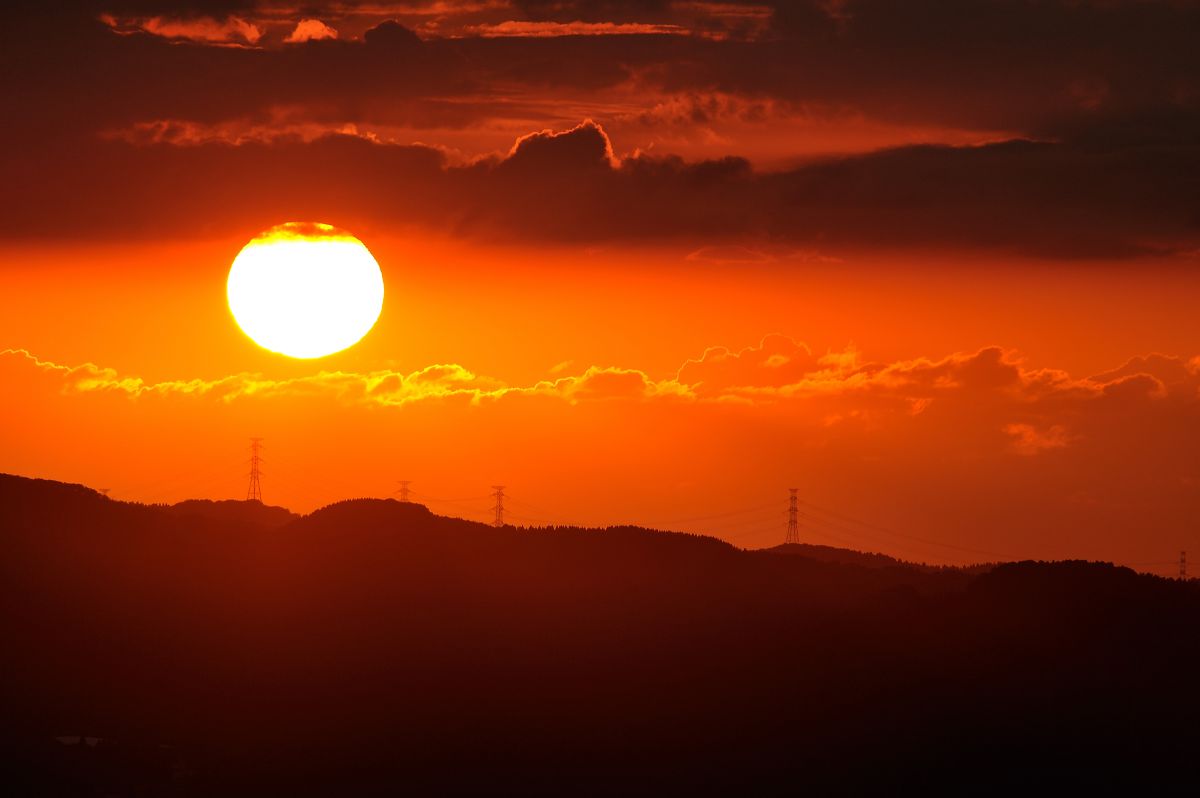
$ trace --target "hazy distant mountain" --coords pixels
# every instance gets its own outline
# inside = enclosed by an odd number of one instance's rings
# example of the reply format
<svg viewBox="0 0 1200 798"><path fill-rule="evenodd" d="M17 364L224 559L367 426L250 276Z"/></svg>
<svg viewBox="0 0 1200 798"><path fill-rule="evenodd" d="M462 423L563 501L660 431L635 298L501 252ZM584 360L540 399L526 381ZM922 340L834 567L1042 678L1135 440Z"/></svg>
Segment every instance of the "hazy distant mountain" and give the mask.
<svg viewBox="0 0 1200 798"><path fill-rule="evenodd" d="M1146 786L1193 761L1200 698L1193 685L1200 640L1188 631L1200 616L1198 587L1096 563L1015 563L977 574L886 565L872 556L809 550L813 556L741 551L717 539L632 528L517 530L436 516L420 505L370 499L339 503L276 527L246 522L241 508L196 512L115 502L80 486L0 476L0 632L3 636L3 746L13 794L294 795L501 793L572 795L936 790Z"/></svg>

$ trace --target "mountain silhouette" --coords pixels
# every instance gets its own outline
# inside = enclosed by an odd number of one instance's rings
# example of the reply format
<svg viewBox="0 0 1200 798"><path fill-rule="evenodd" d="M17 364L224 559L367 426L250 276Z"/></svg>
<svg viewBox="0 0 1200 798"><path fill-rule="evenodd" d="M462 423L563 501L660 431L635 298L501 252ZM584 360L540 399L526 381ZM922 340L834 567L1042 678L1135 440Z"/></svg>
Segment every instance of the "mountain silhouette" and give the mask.
<svg viewBox="0 0 1200 798"><path fill-rule="evenodd" d="M801 556L822 562L876 568L903 568L935 573L956 570L964 572L981 573L991 569L994 564L988 563L969 566L934 566L906 561L876 552L863 552L817 544L797 543L784 543L767 550L779 554Z"/></svg>
<svg viewBox="0 0 1200 798"><path fill-rule="evenodd" d="M518 794L845 793L910 790L1146 787L1192 765L1196 742L1197 584L1161 579L1099 562L1007 563L975 570L921 568L820 546L745 552L715 538L634 528L501 528L433 514L422 505L371 499L346 501L279 523L286 511L237 502L147 506L114 501L81 486L0 475L5 779L21 795Z"/></svg>
<svg viewBox="0 0 1200 798"><path fill-rule="evenodd" d="M285 508L267 505L255 500L187 500L168 506L171 512L185 516L197 516L221 523L239 525L249 525L267 528L276 528L295 520L299 517Z"/></svg>

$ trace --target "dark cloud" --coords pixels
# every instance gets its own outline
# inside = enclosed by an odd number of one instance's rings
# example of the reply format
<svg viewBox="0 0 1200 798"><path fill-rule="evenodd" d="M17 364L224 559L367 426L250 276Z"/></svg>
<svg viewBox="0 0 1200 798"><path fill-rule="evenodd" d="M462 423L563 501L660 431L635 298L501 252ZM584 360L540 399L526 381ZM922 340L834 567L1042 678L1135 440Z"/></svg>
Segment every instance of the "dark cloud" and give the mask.
<svg viewBox="0 0 1200 798"><path fill-rule="evenodd" d="M939 240L951 244L1031 251L1047 255L1110 256L1191 246L1200 230L1193 205L1188 199L1200 169L1200 149L1193 147L1154 146L1108 149L1065 143L1015 141L977 147L957 148L937 146L910 147L821 163L764 179L774 188L780 211L773 233L806 233L810 236L867 243L920 244Z"/></svg>
<svg viewBox="0 0 1200 798"><path fill-rule="evenodd" d="M380 145L352 135L326 135L309 142L137 146L118 141L96 142L57 161L54 180L30 163L10 164L4 175L8 186L1 224L5 236L214 233L224 225L261 227L291 218L337 219L371 227L415 225L483 238L583 242L679 239L694 243L752 240L804 244L984 248L1059 257L1116 257L1195 248L1200 238L1194 203L1200 149L1167 146L1108 150L1074 145L1017 141L971 148L913 147L813 163L784 172L758 173L740 158L692 162L672 157L634 156L615 162L605 131L590 121L563 133L536 133L519 140L508 156L463 167L448 166L443 153L433 147Z"/></svg>
<svg viewBox="0 0 1200 798"><path fill-rule="evenodd" d="M4 235L52 235L60 231L175 230L200 216L215 227L248 214L267 224L311 208L318 219L340 214L374 223L430 225L467 234L553 240L688 238L702 244L748 238L810 243L982 247L1067 256L1113 256L1196 247L1200 189L1200 66L1191 39L1200 24L1200 4L1183 2L1067 2L817 0L805 3L520 3L457 23L525 21L676 25L701 35L619 35L534 38L445 38L380 18L358 35L340 35L355 3L288 11L284 4L147 2L50 5L19 16L8 28L0 65L9 85L0 176L6 182ZM696 161L646 153L615 161L600 125L524 138L510 155L465 168L447 168L435 137L419 137L427 146L375 145L354 136L356 123L463 130L505 119L563 127L563 96L602 106L618 87L624 94L613 118L636 118L667 96L720 96L739 107L778 109L738 121L770 128L779 115L827 106L905 124L971 126L1017 132L1019 139L974 147L917 146L817 161L777 173L755 172L735 140L726 159ZM99 14L133 18L273 20L283 33L263 35L269 46L234 48L134 32L118 36ZM330 19L340 38L281 45L301 18ZM701 20L732 26L753 19L763 28L753 35L717 36ZM712 115L691 113L685 123L708 124Z"/></svg>
<svg viewBox="0 0 1200 798"><path fill-rule="evenodd" d="M569 180L577 179L580 173L606 171L617 165L609 138L603 130L591 120L586 120L577 127L563 132L546 131L530 134L518 139L508 157L498 163L498 169L505 173L530 175L537 179L551 179L560 175Z"/></svg>
<svg viewBox="0 0 1200 798"><path fill-rule="evenodd" d="M422 40L412 31L394 20L387 20L364 32L363 41L368 48L384 48L394 50L413 49L421 47Z"/></svg>
<svg viewBox="0 0 1200 798"><path fill-rule="evenodd" d="M337 46L231 53L215 47L175 47L157 35L114 36L98 15L225 21L233 17L260 25L279 24L278 42L305 16L321 18L320 3L284 18L285 7L259 4L116 3L90 5L91 13L54 10L32 21L37 36L17 37L16 46L30 56L45 97L105 89L96 79L109 78L122 92L111 91L110 122L177 116L189 119L231 118L287 101L361 109L423 97L515 93L539 87L586 94L634 81L659 93L722 92L816 106L851 107L870 117L889 121L1015 131L1034 137L1074 136L1117 125L1126 137L1137 132L1133 120L1154 117L1153 129L1172 126L1167 116L1200 108L1200 59L1194 58L1193 32L1200 28L1200 4L1185 2L1025 2L918 0L908 3L868 0L841 3L833 15L829 1L782 3L546 3L518 4L493 20L572 22L690 26L694 18L760 14L771 21L769 33L754 39L648 35L446 39L427 33L424 62L417 68L399 54L419 49L420 40L409 26L381 20L356 40ZM62 72L63 61L88 60L98 73ZM356 4L330 5L330 20ZM220 86L238 86L238 92L213 91Z"/></svg>

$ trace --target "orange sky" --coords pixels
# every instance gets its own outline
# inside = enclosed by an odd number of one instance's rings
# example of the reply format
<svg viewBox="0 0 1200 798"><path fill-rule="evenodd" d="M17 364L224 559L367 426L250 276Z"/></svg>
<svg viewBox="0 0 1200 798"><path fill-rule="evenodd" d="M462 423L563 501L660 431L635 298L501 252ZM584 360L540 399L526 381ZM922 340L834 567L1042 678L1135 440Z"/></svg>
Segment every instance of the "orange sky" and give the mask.
<svg viewBox="0 0 1200 798"><path fill-rule="evenodd" d="M1139 280L1129 265L1018 263L980 257L970 270L929 257L846 252L800 263L714 264L677 249L553 250L383 238L368 242L383 268L388 293L380 323L357 347L318 361L296 361L261 350L238 330L224 303L224 277L239 244L233 241L9 249L8 284L0 337L30 351L0 358L10 419L3 431L7 470L110 487L119 498L146 502L241 495L247 437L267 438L266 500L305 511L349 495L388 495L403 478L425 496L467 500L430 503L440 511L487 519L489 484L508 484L514 520L604 523L632 521L721 534L746 547L770 545L781 539L785 488L796 484L812 505L888 529L883 531L812 513L809 539L944 563L1009 556L1113 558L1136 563L1163 561L1190 541L1200 463L1182 442L1196 432L1193 401L1200 382L1200 332L1189 311L1198 278L1176 264L1145 262L1161 279ZM1103 375L1133 357L1156 350L1176 358ZM364 383L396 374L407 382L368 396ZM1005 348L997 363L975 353L989 345ZM711 347L750 351L723 359ZM1129 375L1155 374L1150 386Z"/></svg>
<svg viewBox="0 0 1200 798"><path fill-rule="evenodd" d="M807 501L806 539L939 563L1017 557L1112 559L1167 573L1180 549L1200 547L1200 359L1195 183L1200 80L1184 39L1196 10L1188 5L1047 3L990 19L919 1L901 16L885 1L841 3L487 4L317 4L301 12L277 2L108 4L47 10L13 24L39 30L11 51L21 123L3 132L0 293L0 470L110 487L115 497L143 502L244 495L247 438L267 439L264 499L302 512L351 495L387 495L405 478L439 510L486 520L488 485L507 484L514 522L637 523L717 534L751 548L780 542L789 485ZM380 322L356 347L316 361L294 361L258 348L236 328L224 300L230 261L255 232L285 221L333 222L362 238L382 266L387 293ZM929 17L936 12L941 39L931 47Z"/></svg>

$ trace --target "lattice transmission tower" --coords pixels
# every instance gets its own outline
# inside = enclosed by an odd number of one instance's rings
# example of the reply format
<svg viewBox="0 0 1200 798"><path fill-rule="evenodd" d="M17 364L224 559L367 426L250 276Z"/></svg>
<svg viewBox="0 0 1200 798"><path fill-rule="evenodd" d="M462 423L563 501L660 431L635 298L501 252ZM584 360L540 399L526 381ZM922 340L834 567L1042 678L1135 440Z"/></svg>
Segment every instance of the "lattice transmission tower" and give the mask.
<svg viewBox="0 0 1200 798"><path fill-rule="evenodd" d="M493 526L498 527L504 526L504 490L505 486L501 485L491 485L493 492L491 496L494 500L493 510L494 514Z"/></svg>
<svg viewBox="0 0 1200 798"><path fill-rule="evenodd" d="M1180 552L1179 563L1179 579L1185 581L1188 579L1187 574L1187 557L1186 559L1187 552L1185 550Z"/></svg>
<svg viewBox="0 0 1200 798"><path fill-rule="evenodd" d="M261 462L262 438L250 438L250 449L251 455L249 463L250 467L248 491L246 497L246 501L262 501L261 486Z"/></svg>
<svg viewBox="0 0 1200 798"><path fill-rule="evenodd" d="M397 492L399 493L399 501L407 504L410 500L410 487L411 481L407 480L399 480L398 483L400 487Z"/></svg>
<svg viewBox="0 0 1200 798"><path fill-rule="evenodd" d="M788 513L788 519L787 530L785 538L785 544L796 544L800 543L798 519L799 518L798 503L798 488L789 488Z"/></svg>

